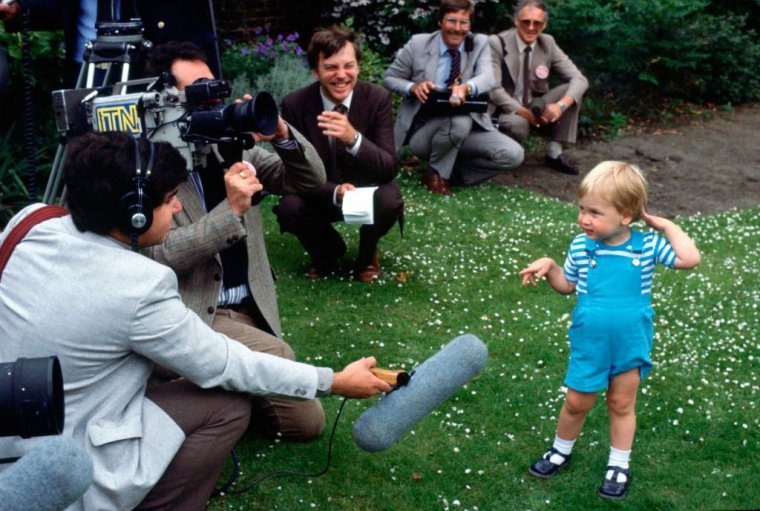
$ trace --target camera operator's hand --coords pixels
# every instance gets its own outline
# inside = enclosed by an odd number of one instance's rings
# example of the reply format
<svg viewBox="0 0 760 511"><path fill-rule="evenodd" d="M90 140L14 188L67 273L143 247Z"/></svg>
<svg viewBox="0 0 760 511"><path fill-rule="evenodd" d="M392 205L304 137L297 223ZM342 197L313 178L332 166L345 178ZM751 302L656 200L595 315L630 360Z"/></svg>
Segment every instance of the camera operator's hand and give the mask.
<svg viewBox="0 0 760 511"><path fill-rule="evenodd" d="M349 147L352 144L357 133L348 120L347 115L334 111L323 111L317 118L317 125L322 129L325 136L332 136L340 140Z"/></svg>
<svg viewBox="0 0 760 511"><path fill-rule="evenodd" d="M0 3L0 18L4 23L13 22L17 18L20 12L20 6L17 1L10 4Z"/></svg>
<svg viewBox="0 0 760 511"><path fill-rule="evenodd" d="M287 140L290 138L290 132L287 123L281 118L283 117L278 117L278 124L277 129L274 134L269 135L265 135L258 132L254 132L253 135L256 142L266 141L267 142L275 142Z"/></svg>
<svg viewBox="0 0 760 511"><path fill-rule="evenodd" d="M421 103L426 103L428 99L430 91L436 88L435 84L432 81L426 80L419 83L415 83L410 89L410 93L414 94Z"/></svg>
<svg viewBox="0 0 760 511"><path fill-rule="evenodd" d="M346 191L356 190L356 188L353 184L349 183L343 183L338 186L336 193L336 199L340 204L342 201Z"/></svg>
<svg viewBox="0 0 760 511"><path fill-rule="evenodd" d="M254 194L262 190L263 186L257 178L254 167L246 162L239 162L232 165L224 175L224 179L228 202L234 214L238 216L242 217L252 204L251 199Z"/></svg>
<svg viewBox="0 0 760 511"><path fill-rule="evenodd" d="M381 392L389 392L393 389L388 383L378 378L369 371L376 366L376 359L373 357L367 357L356 361L348 365L341 372L335 372L331 392L334 395L339 395L350 398L367 398L375 395Z"/></svg>

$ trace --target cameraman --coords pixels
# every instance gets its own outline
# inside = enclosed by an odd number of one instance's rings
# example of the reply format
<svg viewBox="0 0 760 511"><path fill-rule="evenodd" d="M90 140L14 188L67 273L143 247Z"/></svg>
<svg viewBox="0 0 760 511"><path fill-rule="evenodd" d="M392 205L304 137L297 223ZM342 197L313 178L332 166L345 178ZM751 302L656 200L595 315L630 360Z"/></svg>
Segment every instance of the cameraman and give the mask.
<svg viewBox="0 0 760 511"><path fill-rule="evenodd" d="M325 183L325 171L319 155L308 141L280 118L276 134L268 137L257 135L257 139L271 141L276 155L257 146L243 154L243 158L252 164L255 172L248 167L239 172L224 172L229 165L219 152L225 148L213 145L205 167L193 169L190 181L180 185L178 195L185 208L173 216L172 228L165 241L149 250L147 255L173 269L178 276L180 293L185 304L200 316L206 324L256 351L268 353L294 360L295 354L288 344L283 341L273 274L266 252L260 206L252 204L252 198L260 189L259 181L268 193L302 193L318 189ZM317 437L324 431L325 417L319 401L296 401L255 398L253 424L267 436L306 442ZM147 76L172 75L179 91L199 79L214 79L202 50L190 42L170 42L153 48L146 71Z"/></svg>
<svg viewBox="0 0 760 511"><path fill-rule="evenodd" d="M86 134L69 142L64 178L68 191L71 215L38 223L14 249L0 282L0 360L56 354L60 359L64 382L65 424L63 433L82 445L93 462L94 483L73 509L120 510L138 508L203 510L230 450L246 430L251 411L249 394L272 395L303 399L332 394L363 398L391 390L389 385L371 374L374 358L364 358L337 372L255 352L212 330L183 304L178 293L176 276L170 269L128 249L131 238L124 229L125 212L121 205L136 188L136 141L127 134L114 132ZM182 210L176 190L186 179L185 161L168 143L155 144L155 152L141 139L139 160L153 168L144 190L144 204L155 204L148 230L136 238L140 248L161 243L168 234L173 216ZM31 441L8 437L0 440L0 456L19 456L31 446ZM183 376L167 383L148 384L155 362ZM41 206L33 204L15 216L0 237L0 246L17 223ZM238 161L229 171L237 174L247 167Z"/></svg>

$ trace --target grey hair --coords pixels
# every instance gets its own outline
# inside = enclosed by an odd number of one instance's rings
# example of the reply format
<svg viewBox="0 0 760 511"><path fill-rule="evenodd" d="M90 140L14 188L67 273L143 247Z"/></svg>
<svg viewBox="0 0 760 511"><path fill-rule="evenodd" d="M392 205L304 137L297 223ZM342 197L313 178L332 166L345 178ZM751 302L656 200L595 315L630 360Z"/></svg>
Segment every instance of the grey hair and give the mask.
<svg viewBox="0 0 760 511"><path fill-rule="evenodd" d="M546 4L543 0L519 0L515 7L514 13L514 17L517 18L520 12L524 7L528 6L532 6L539 9L544 10L545 20L547 23L549 18L548 10Z"/></svg>

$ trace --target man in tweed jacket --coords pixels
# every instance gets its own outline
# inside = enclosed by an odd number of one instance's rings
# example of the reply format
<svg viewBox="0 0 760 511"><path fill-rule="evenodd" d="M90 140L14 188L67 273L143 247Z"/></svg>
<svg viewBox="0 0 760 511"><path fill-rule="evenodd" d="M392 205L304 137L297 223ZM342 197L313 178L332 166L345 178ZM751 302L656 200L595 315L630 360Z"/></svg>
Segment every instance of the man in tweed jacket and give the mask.
<svg viewBox="0 0 760 511"><path fill-rule="evenodd" d="M216 145L208 155L206 167L190 173L191 179L179 187L178 197L185 208L174 216L173 229L163 243L149 250L148 255L173 269L178 276L180 292L184 303L214 329L244 344L253 350L272 354L294 360L295 353L281 338L281 329L273 274L266 251L260 205L252 205L253 185L252 173L264 186L265 191L278 194L310 191L325 183L324 167L314 148L301 134L280 119L275 136L266 137L276 150L273 154L257 146L243 154L243 159L252 164L253 169L242 173L229 173ZM321 405L317 400L295 402L290 400L254 398L253 423L267 435L292 440L309 440L321 435L326 420ZM147 70L150 74L171 73L179 90L201 78L213 78L202 51L192 43L173 42L155 47Z"/></svg>

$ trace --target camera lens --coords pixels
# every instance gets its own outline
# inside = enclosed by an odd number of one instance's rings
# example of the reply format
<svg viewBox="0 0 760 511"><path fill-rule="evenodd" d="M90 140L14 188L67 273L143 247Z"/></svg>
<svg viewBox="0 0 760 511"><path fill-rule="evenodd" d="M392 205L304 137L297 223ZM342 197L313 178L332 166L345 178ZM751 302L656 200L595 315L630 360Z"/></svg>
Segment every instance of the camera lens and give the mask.
<svg viewBox="0 0 760 511"><path fill-rule="evenodd" d="M242 132L257 132L267 135L271 135L276 131L278 123L278 110L274 99L269 93L263 92L259 92L252 100L238 104L230 105L225 112L225 117L229 124L235 131Z"/></svg>
<svg viewBox="0 0 760 511"><path fill-rule="evenodd" d="M14 363L0 363L0 436L19 436L23 438L59 434L63 431L64 412L63 380L59 361L57 357L46 357L42 358L20 358Z"/></svg>

